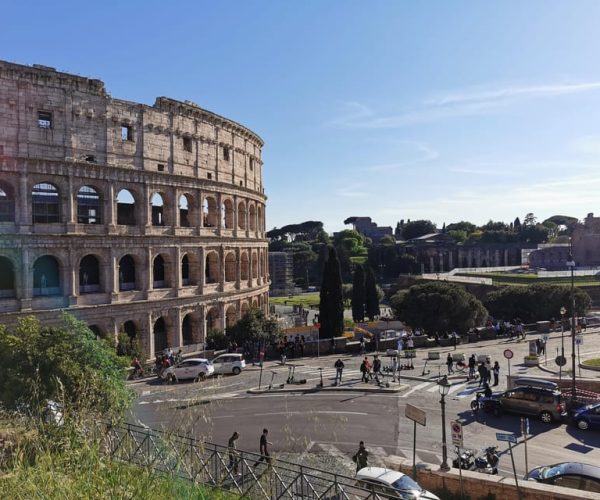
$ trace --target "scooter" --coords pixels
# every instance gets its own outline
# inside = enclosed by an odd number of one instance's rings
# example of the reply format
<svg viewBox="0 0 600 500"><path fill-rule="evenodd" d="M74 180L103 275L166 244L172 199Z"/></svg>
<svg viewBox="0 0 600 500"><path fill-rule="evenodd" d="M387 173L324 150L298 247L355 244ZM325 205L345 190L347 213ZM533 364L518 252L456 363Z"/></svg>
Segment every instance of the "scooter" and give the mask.
<svg viewBox="0 0 600 500"><path fill-rule="evenodd" d="M496 399L484 396L483 392L477 392L475 398L471 401L470 406L472 411L476 412L480 409L487 413L491 413L495 416L499 416L501 412L500 402Z"/></svg>
<svg viewBox="0 0 600 500"><path fill-rule="evenodd" d="M452 466L455 468L460 468L464 470L470 470L474 465L474 458L475 452L470 449L462 449L462 453L458 457L459 450L458 447L456 451L458 455L453 459ZM460 462L458 461L460 457Z"/></svg>
<svg viewBox="0 0 600 500"><path fill-rule="evenodd" d="M493 475L498 473L497 467L499 462L500 456L497 450L497 446L490 446L485 449L480 455L475 458L474 469L477 472L481 472Z"/></svg>

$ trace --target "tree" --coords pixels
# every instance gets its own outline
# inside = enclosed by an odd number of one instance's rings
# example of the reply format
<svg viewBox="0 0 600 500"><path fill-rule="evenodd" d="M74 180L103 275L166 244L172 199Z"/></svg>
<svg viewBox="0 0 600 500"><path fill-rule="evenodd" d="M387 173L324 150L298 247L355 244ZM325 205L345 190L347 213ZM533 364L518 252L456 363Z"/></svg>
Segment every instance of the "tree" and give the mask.
<svg viewBox="0 0 600 500"><path fill-rule="evenodd" d="M537 218L535 217L533 213L527 213L524 219L523 224L525 226L535 226L537 222Z"/></svg>
<svg viewBox="0 0 600 500"><path fill-rule="evenodd" d="M268 343L273 341L280 337L282 331L278 323L273 319L267 316L258 308L254 307L247 311L243 316L235 325L227 328L227 338L241 344L246 341L263 341Z"/></svg>
<svg viewBox="0 0 600 500"><path fill-rule="evenodd" d="M481 225L481 230L485 232L486 231L507 231L509 230L509 226L505 223L501 221L495 221L489 220L487 223L482 226Z"/></svg>
<svg viewBox="0 0 600 500"><path fill-rule="evenodd" d="M416 220L407 222L403 229L402 234L403 238L407 240L413 239L427 234L434 233L436 230L436 225L428 220Z"/></svg>
<svg viewBox="0 0 600 500"><path fill-rule="evenodd" d="M550 230L546 227L541 224L537 224L535 225L524 225L519 234L520 241L536 244L547 242Z"/></svg>
<svg viewBox="0 0 600 500"><path fill-rule="evenodd" d="M465 221L461 221L456 223L452 223L447 226L447 231L465 231L466 234L469 235L477 229L476 225L470 222Z"/></svg>
<svg viewBox="0 0 600 500"><path fill-rule="evenodd" d="M365 281L365 273L362 265L356 265L353 277L352 300L352 317L355 322L360 322L364 321L365 313L366 294Z"/></svg>
<svg viewBox="0 0 600 500"><path fill-rule="evenodd" d="M336 251L334 247L330 247L327 260L324 266L322 283L320 293L319 313L320 327L319 336L323 338L329 338L341 336L343 332L343 311L344 313L342 290L342 282L340 268L340 264L338 260Z"/></svg>
<svg viewBox="0 0 600 500"><path fill-rule="evenodd" d="M487 317L487 311L481 302L474 296L466 291L460 286L448 283L433 282L424 284L415 285L406 290L401 291L393 296L391 302L397 317L413 328L420 328L431 334L438 332L455 331L459 333L463 333L476 326L482 325Z"/></svg>
<svg viewBox="0 0 600 500"><path fill-rule="evenodd" d="M516 217L514 221L513 226L514 231L519 232L521 229L521 223L519 217Z"/></svg>
<svg viewBox="0 0 600 500"><path fill-rule="evenodd" d="M391 246L389 245L394 245L397 243L396 242L395 238L391 235L385 235L379 240L379 244L384 245Z"/></svg>
<svg viewBox="0 0 600 500"><path fill-rule="evenodd" d="M448 230L448 235L452 237L458 243L462 243L466 241L468 236L465 230Z"/></svg>
<svg viewBox="0 0 600 500"><path fill-rule="evenodd" d="M374 273L371 267L367 267L365 274L365 314L372 322L380 314L379 303L379 297Z"/></svg>

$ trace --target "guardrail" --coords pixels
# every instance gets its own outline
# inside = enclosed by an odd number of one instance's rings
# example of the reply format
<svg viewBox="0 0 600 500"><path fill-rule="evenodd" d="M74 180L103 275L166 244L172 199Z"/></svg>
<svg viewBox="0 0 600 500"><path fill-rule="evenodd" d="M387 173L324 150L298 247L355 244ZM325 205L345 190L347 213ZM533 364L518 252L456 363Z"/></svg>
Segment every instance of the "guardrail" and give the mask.
<svg viewBox="0 0 600 500"><path fill-rule="evenodd" d="M130 423L117 426L108 426L98 432L103 452L118 460L152 468L158 473L163 473L231 492L244 498L261 499L309 499L338 500L355 498L372 500L383 498L374 488L358 486L354 478L267 457L244 451L231 451L228 447L201 441L194 438L153 430Z"/></svg>

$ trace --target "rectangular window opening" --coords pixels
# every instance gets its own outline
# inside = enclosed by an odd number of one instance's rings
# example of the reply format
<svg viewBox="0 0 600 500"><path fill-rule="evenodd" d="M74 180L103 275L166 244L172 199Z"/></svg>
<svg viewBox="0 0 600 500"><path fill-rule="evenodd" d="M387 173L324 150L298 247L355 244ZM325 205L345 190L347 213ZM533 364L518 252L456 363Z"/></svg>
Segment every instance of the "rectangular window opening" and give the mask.
<svg viewBox="0 0 600 500"><path fill-rule="evenodd" d="M212 173L207 173L207 177L208 179L212 179Z"/></svg>
<svg viewBox="0 0 600 500"><path fill-rule="evenodd" d="M165 169L165 165L163 164L158 164L157 167L158 171L163 172Z"/></svg>
<svg viewBox="0 0 600 500"><path fill-rule="evenodd" d="M93 155L85 155L84 157L85 161L91 163L95 163L95 156Z"/></svg>
<svg viewBox="0 0 600 500"><path fill-rule="evenodd" d="M229 149L227 147L223 147L223 157L225 161L229 161L230 160L230 156Z"/></svg>
<svg viewBox="0 0 600 500"><path fill-rule="evenodd" d="M121 124L121 139L124 141L133 141L133 130L132 126L125 124Z"/></svg>
<svg viewBox="0 0 600 500"><path fill-rule="evenodd" d="M38 111L38 127L40 128L47 129L51 129L52 127L52 113L43 111Z"/></svg>
<svg viewBox="0 0 600 500"><path fill-rule="evenodd" d="M250 170L253 170L254 166L254 161L251 157L249 164Z"/></svg>
<svg viewBox="0 0 600 500"><path fill-rule="evenodd" d="M191 137L184 137L183 140L183 149L187 152L192 152L192 141Z"/></svg>

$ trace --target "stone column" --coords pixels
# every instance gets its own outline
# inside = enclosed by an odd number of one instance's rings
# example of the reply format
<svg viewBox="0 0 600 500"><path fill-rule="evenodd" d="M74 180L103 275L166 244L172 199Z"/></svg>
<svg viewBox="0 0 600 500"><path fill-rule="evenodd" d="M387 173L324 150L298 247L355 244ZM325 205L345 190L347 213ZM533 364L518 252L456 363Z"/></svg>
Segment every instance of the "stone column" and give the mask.
<svg viewBox="0 0 600 500"><path fill-rule="evenodd" d="M110 322L111 328L111 329L107 334L113 338L114 346L116 347L118 343L118 335L119 331L118 326L118 320L114 317L112 317Z"/></svg>
<svg viewBox="0 0 600 500"><path fill-rule="evenodd" d="M449 253L448 258L448 271L450 271L454 268L453 261L453 253L452 249Z"/></svg>
<svg viewBox="0 0 600 500"><path fill-rule="evenodd" d="M27 174L26 172L21 172L19 179L19 199L17 200L18 208L18 216L16 221L19 226L19 233L29 233L30 231L32 221L31 216L29 200L30 200L28 189Z"/></svg>
<svg viewBox="0 0 600 500"><path fill-rule="evenodd" d="M146 267L145 265L147 271L144 276L142 282L142 288L144 291L147 299L149 292L153 290L153 270L152 249L150 246L145 253L146 263ZM136 273L141 271L136 268Z"/></svg>
<svg viewBox="0 0 600 500"><path fill-rule="evenodd" d="M32 305L33 283L33 270L30 264L30 251L25 247L22 251L22 259L20 272L22 277L20 290L17 290L17 294L20 299L20 311L31 310Z"/></svg>
<svg viewBox="0 0 600 500"><path fill-rule="evenodd" d="M236 238L238 235L238 216L239 218L238 209L238 199L237 195L233 195L233 234Z"/></svg>
<svg viewBox="0 0 600 500"><path fill-rule="evenodd" d="M76 220L76 199L77 193L74 192L74 188L73 179L71 174L68 179L68 192L66 193L67 201L67 231L72 233L75 229Z"/></svg>
<svg viewBox="0 0 600 500"><path fill-rule="evenodd" d="M175 291L175 295L178 296L182 287L182 262L181 249L178 245L174 250L174 262L172 274L172 278L173 288ZM191 268L188 257L188 269Z"/></svg>
<svg viewBox="0 0 600 500"><path fill-rule="evenodd" d="M508 266L509 259L508 258L508 249L504 249L503 256L504 262L504 266Z"/></svg>
<svg viewBox="0 0 600 500"><path fill-rule="evenodd" d="M107 225L109 234L116 231L117 214L116 205L116 195L114 191L114 187L113 183L108 183L106 191L106 195L103 203L104 209L102 216L106 218L103 219L103 223Z"/></svg>
<svg viewBox="0 0 600 500"><path fill-rule="evenodd" d="M183 345L182 326L182 316L180 308L176 308L173 315L174 319L173 320L174 324L172 330L171 338L169 338L169 345L178 347Z"/></svg>
<svg viewBox="0 0 600 500"><path fill-rule="evenodd" d="M197 232L196 234L200 234L200 229L203 225L202 203L203 203L202 195L202 191L199 189L195 189L195 201L194 199L195 206L195 211L194 218L190 220L191 225L195 228Z"/></svg>
<svg viewBox="0 0 600 500"><path fill-rule="evenodd" d="M139 208L137 211L141 218L139 226L140 225L143 227L145 232L151 225L151 221L150 208L151 203L149 189L148 184L143 184L142 191L141 212Z"/></svg>
<svg viewBox="0 0 600 500"><path fill-rule="evenodd" d="M439 272L444 272L444 256L443 252L440 252L439 257Z"/></svg>
<svg viewBox="0 0 600 500"><path fill-rule="evenodd" d="M225 303L223 302L219 302L218 305L219 317L220 329L225 332L226 326L225 305Z"/></svg>
<svg viewBox="0 0 600 500"><path fill-rule="evenodd" d="M436 272L435 271L434 262L434 258L431 256L429 259L429 264L430 270L429 268L430 273Z"/></svg>
<svg viewBox="0 0 600 500"><path fill-rule="evenodd" d="M236 288L238 291L241 287L241 252L239 247L235 249L236 261Z"/></svg>
<svg viewBox="0 0 600 500"><path fill-rule="evenodd" d="M68 269L66 270L67 280L67 285L68 301L69 305L73 305L77 304L77 299L79 295L79 279L78 267L74 253L73 249L70 247L68 255Z"/></svg>
<svg viewBox="0 0 600 500"><path fill-rule="evenodd" d="M206 257L204 248L200 247L198 250L198 255L199 263L198 267L199 271L198 281L199 291L200 296L204 293L204 289L206 281L205 271L206 267Z"/></svg>
<svg viewBox="0 0 600 500"><path fill-rule="evenodd" d="M197 310L198 318L198 331L194 333L193 339L194 343L204 343L206 339L206 326L205 309L203 306L199 306Z"/></svg>
<svg viewBox="0 0 600 500"><path fill-rule="evenodd" d="M217 193L216 195L217 213L217 228L219 236L223 235L222 234L223 224L223 214L222 201L222 197L221 193Z"/></svg>
<svg viewBox="0 0 600 500"><path fill-rule="evenodd" d="M219 282L219 290L222 291L225 289L225 250L223 246L221 245L218 252L219 256L220 265Z"/></svg>
<svg viewBox="0 0 600 500"><path fill-rule="evenodd" d="M154 349L154 342L153 327L152 314L151 312L147 312L144 319L146 334L145 342L142 338L142 344L145 345L148 358L153 359L155 354Z"/></svg>
<svg viewBox="0 0 600 500"><path fill-rule="evenodd" d="M107 267L107 282L109 290L111 303L118 301L119 295L119 262L116 255L115 249L111 247L110 251L109 264Z"/></svg>
<svg viewBox="0 0 600 500"><path fill-rule="evenodd" d="M171 192L172 200L172 206L171 225L173 230L173 234L175 234L175 228L181 226L180 216L179 211L179 195L178 191L175 187ZM189 208L190 210L189 203L189 199L188 202L188 216L189 214Z"/></svg>

